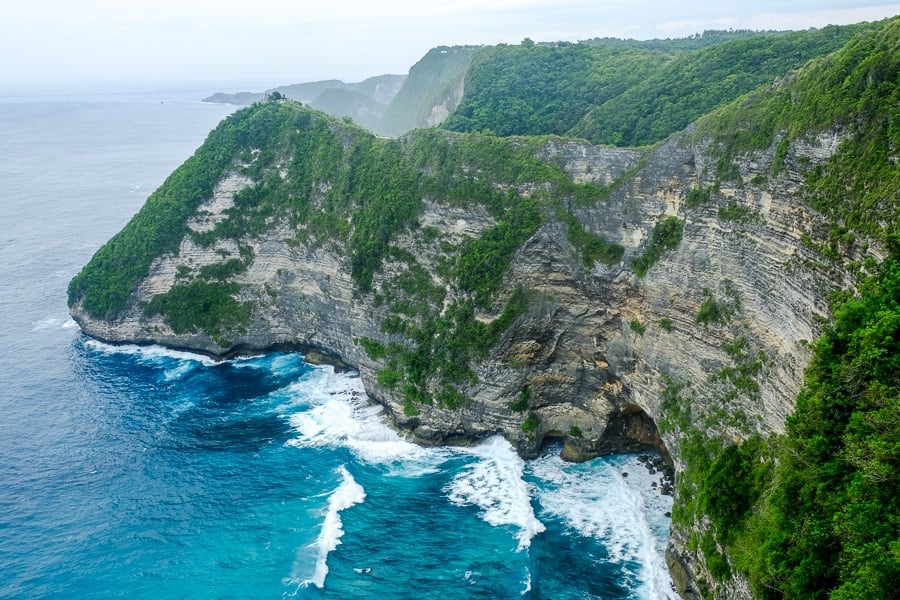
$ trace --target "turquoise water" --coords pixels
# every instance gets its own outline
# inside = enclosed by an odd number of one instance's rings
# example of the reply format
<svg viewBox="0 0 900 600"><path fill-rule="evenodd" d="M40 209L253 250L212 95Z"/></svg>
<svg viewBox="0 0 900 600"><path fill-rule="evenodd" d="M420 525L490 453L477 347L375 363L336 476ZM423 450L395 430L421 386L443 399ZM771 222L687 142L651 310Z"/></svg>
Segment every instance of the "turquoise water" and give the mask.
<svg viewBox="0 0 900 600"><path fill-rule="evenodd" d="M199 104L181 92L163 97L138 94L46 99L0 98L0 179L4 188L0 246L0 335L0 390L0 597L52 598L673 598L663 558L671 499L656 492L660 475L651 475L635 456L618 456L576 465L561 462L552 446L538 460L522 461L500 437L470 448L423 448L401 438L386 425L380 408L369 403L356 376L306 364L300 354L281 353L217 363L200 356L158 348L114 347L85 338L67 317L64 286L103 241L117 231L162 180L231 108Z"/></svg>

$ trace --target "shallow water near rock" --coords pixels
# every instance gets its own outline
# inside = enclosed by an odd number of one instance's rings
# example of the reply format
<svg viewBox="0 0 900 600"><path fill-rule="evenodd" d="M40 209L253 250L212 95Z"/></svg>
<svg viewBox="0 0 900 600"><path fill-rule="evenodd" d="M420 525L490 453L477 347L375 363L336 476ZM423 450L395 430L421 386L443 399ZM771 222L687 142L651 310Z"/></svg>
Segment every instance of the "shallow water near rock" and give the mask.
<svg viewBox="0 0 900 600"><path fill-rule="evenodd" d="M92 253L121 227L165 176L190 154L231 107L196 103L197 93L0 99L0 174L5 187L0 242L0 332L5 343L0 351L0 565L0 597L157 598L672 598L664 557L672 498L658 494L662 474L651 474L634 454L575 464L564 463L553 446L534 461L522 461L500 437L470 448L424 448L404 440L385 424L380 408L368 403L358 377L305 363L299 353L275 353L217 363L198 355L155 347L109 346L83 337L66 313L65 286Z"/></svg>

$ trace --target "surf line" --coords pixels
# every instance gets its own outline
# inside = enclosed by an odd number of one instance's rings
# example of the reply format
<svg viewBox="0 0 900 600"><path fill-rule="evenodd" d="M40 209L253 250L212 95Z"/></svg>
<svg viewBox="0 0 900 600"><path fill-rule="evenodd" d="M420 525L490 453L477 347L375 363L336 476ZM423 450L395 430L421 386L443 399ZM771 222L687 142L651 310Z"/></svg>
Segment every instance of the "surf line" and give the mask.
<svg viewBox="0 0 900 600"><path fill-rule="evenodd" d="M532 537L546 530L544 524L536 517L532 505L531 487L523 478L525 463L516 453L509 442L500 436L494 436L478 446L462 449L462 451L477 458L477 462L453 478L444 490L450 501L459 506L477 506L480 510L480 518L495 527L512 526L517 529L518 552L529 548Z"/></svg>
<svg viewBox="0 0 900 600"><path fill-rule="evenodd" d="M364 488L358 484L343 464L336 470L342 476L342 481L329 498L328 506L325 510L325 517L320 534L314 544L318 551L316 566L312 577L304 583L310 583L321 589L324 585L325 579L328 573L327 559L330 552L340 544L340 539L344 534L340 512L363 502L366 496Z"/></svg>

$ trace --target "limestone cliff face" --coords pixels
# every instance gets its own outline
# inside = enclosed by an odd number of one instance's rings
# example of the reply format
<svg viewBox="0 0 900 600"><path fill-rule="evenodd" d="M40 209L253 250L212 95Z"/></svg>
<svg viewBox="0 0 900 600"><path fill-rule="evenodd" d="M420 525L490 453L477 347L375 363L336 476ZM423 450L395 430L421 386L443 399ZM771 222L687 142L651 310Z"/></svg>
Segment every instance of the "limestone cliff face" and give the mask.
<svg viewBox="0 0 900 600"><path fill-rule="evenodd" d="M545 223L517 252L503 283L507 293L519 285L538 293L527 314L516 321L485 360L473 365L479 380L467 390L472 402L457 410L429 409L413 417L404 416L401 401L377 383L375 373L382 365L354 342L362 338L390 341L379 325L388 312L356 289L343 246L296 243L288 223L274 223L264 234L240 241L252 249L253 261L231 280L244 285L239 298L255 305L248 330L233 333L227 348L205 333L176 334L161 316L148 316L141 304L173 288L184 270L195 271L239 253L237 241L221 240L204 248L185 235L178 252L157 258L125 309L111 321L93 319L76 305L72 311L86 333L110 341L154 342L219 354L237 350L261 350L283 344L319 348L358 367L372 397L388 406L397 423L425 440L469 439L501 430L527 454L536 451L545 435L567 437L574 446L599 452L611 416L639 410L659 420L665 379L689 384L702 407L727 394L730 404L721 407L743 415L732 427L734 438L753 431L780 431L798 389L807 358L805 343L816 336L816 319L826 315L828 292L847 283L804 240L820 237L826 223L794 197L801 180L798 169L788 167L778 178L764 178L761 185L749 183L770 169L766 156L741 165L743 182L714 192L708 202L688 208L685 201L691 189L711 186L714 171L702 142L688 143L688 135L667 142L645 158L635 176L622 183L609 199L573 211L586 229L626 248L621 262L586 271L568 240L566 223L555 220ZM548 160L562 161L573 180L608 184L639 163L639 151L596 147L577 142L550 140L540 154ZM477 236L495 223L486 211L450 207L427 201L419 218L420 229L437 228L445 241ZM669 214L685 220L683 241L638 279L628 261L642 254L656 223ZM250 178L229 171L189 222L190 230L203 233L227 217L235 194L251 184ZM765 354L755 393L726 394L729 381L713 377L737 359L723 348L740 337L753 355ZM440 245L408 232L394 243L416 254L436 282L448 285L436 266L442 255ZM822 160L836 147L837 136L824 136L792 149L791 159ZM525 416L507 408L527 386L540 423L532 436L519 427ZM731 309L728 318L703 324L696 317L707 300ZM404 266L388 261L374 283L388 280ZM734 219L722 218L721 208L739 208ZM663 435L667 449L677 450L678 442ZM568 435L574 426L583 433L580 439Z"/></svg>
<svg viewBox="0 0 900 600"><path fill-rule="evenodd" d="M548 436L565 439L565 453L574 460L644 446L656 446L669 454L676 472L683 467L678 426L671 423L673 389L690 399L692 424L738 440L754 432L781 432L800 385L809 354L805 343L817 336L817 320L827 314L827 293L850 282L840 265L827 264L815 250L815 242L827 234L825 221L796 197L804 169L830 156L841 137L838 132L791 146L781 174L771 176L773 149L740 163L740 180L714 188L715 162L704 140L694 140L690 130L647 153L552 139L539 150L540 159L562 165L573 181L615 186L608 199L570 209L585 230L625 248L621 262L586 269L569 239L567 222L549 218L517 251L503 281L501 296L508 297L518 286L533 292L526 313L518 317L483 358L470 365L477 378L461 389L469 401L453 409L431 404L410 412L397 389L378 383L384 360L370 357L359 340L400 341L381 326L390 313L374 294L361 294L351 275L350 257L344 243L299 242L289 219L274 220L263 234L203 246L186 234L177 252L157 257L120 314L109 320L92 319L76 302L72 313L86 334L112 342L158 343L220 355L290 345L322 350L357 368L371 397L386 406L396 425L426 443L464 442L501 431L525 456L535 454ZM239 246L252 248L252 261L230 280L243 285L237 299L253 305L248 327L228 333L228 345L206 332L176 333L163 317L146 312L144 304L204 267L241 253ZM416 227L391 241L415 256L435 285L447 288L446 304L459 294L441 266L445 245L476 237L496 224L487 210L455 207L425 199ZM234 169L227 172L187 225L192 232L206 232L228 217L236 195L253 182ZM669 215L684 222L682 240L639 279L629 261L644 254L655 226ZM683 559L686 531L673 531L673 568L687 569L687 580L703 575L702 566ZM406 268L403 262L386 259L372 284L376 291ZM711 190L707 201L690 203L691 190ZM486 323L499 315L486 313L475 316ZM536 192L523 185L523 195Z"/></svg>

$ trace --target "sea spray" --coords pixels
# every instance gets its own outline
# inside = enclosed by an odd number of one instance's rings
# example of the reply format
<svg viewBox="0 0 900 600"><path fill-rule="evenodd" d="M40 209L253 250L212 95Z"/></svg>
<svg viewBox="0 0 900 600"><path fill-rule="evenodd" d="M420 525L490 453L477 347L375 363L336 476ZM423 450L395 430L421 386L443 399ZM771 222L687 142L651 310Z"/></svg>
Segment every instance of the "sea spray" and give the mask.
<svg viewBox="0 0 900 600"><path fill-rule="evenodd" d="M337 471L343 479L329 498L320 533L314 544L317 550L317 557L315 570L311 578L306 583L311 583L319 588L323 588L328 571L327 559L329 553L341 543L340 539L344 534L340 512L362 502L366 496L364 489L354 479L347 470L345 466L340 466Z"/></svg>
<svg viewBox="0 0 900 600"><path fill-rule="evenodd" d="M656 600L676 599L664 558L668 520L665 514L671 510L672 498L658 493L663 477L662 473L651 474L635 456L620 456L579 464L564 463L557 455L547 453L528 464L530 475L539 480L538 499L544 511L559 518L570 528L580 535L598 540L606 548L608 562L622 564L635 578L638 597Z"/></svg>
<svg viewBox="0 0 900 600"><path fill-rule="evenodd" d="M604 459L581 465L569 465L550 453L526 464L503 437L497 436L477 446L465 448L425 448L409 442L386 424L383 408L370 402L356 373L336 373L332 367L309 367L298 354L274 354L217 362L202 355L170 350L157 346L111 345L89 340L84 345L101 354L127 356L136 363L158 369L164 382L206 389L209 374L230 381L240 370L257 382L274 378L269 393L252 400L251 414L276 416L290 427L286 446L315 452L340 448L350 450L359 464L378 468L383 475L404 478L439 476L445 467L449 477L440 489L449 505L476 507L480 519L491 526L510 530L516 543L509 550L523 553L518 593L525 597L549 586L546 573L532 572L529 549L535 536L546 529L531 504L540 507L540 518L556 518L577 535L593 539L605 550L600 555L610 568L619 568L637 598L670 599L670 580L663 561L668 520L656 518L671 509L671 499L651 487L653 477L633 457ZM329 553L339 544L344 532L339 513L367 497L363 489L343 466L338 469L340 484L321 497L328 505L314 509L322 528L301 543L288 584L298 590L323 586L327 574ZM480 567L466 580L470 586L490 585ZM192 403L169 403L172 410L166 422L192 408ZM204 447L251 448L237 439L217 444L205 443ZM217 426L224 434L233 430ZM332 585L345 585L339 578Z"/></svg>
<svg viewBox="0 0 900 600"><path fill-rule="evenodd" d="M480 508L482 519L494 526L513 526L517 529L518 550L523 550L529 546L533 537L546 529L535 515L531 503L531 490L529 484L522 479L525 463L515 452L507 440L499 436L494 436L482 444L463 450L478 457L478 461L453 478L446 490L450 501L460 506L474 505Z"/></svg>
<svg viewBox="0 0 900 600"><path fill-rule="evenodd" d="M63 329L65 330L77 328L77 323L69 317L63 317L47 316L45 318L32 322L32 332L36 332L51 329Z"/></svg>
<svg viewBox="0 0 900 600"><path fill-rule="evenodd" d="M174 350L158 345L150 345L144 346L133 344L110 344L91 339L86 339L83 344L88 348L104 354L122 354L135 355L142 363L151 363L166 359L181 361L192 361L207 366L214 366L219 362L205 355L190 352Z"/></svg>
<svg viewBox="0 0 900 600"><path fill-rule="evenodd" d="M304 404L303 409L290 415L291 425L299 435L288 444L300 447L347 447L360 460L371 465L387 466L389 475L416 476L434 473L451 452L440 448L425 448L406 440L386 424L383 406L370 403L359 377L348 373L336 374L331 367L319 367L307 379L297 384L296 395Z"/></svg>

